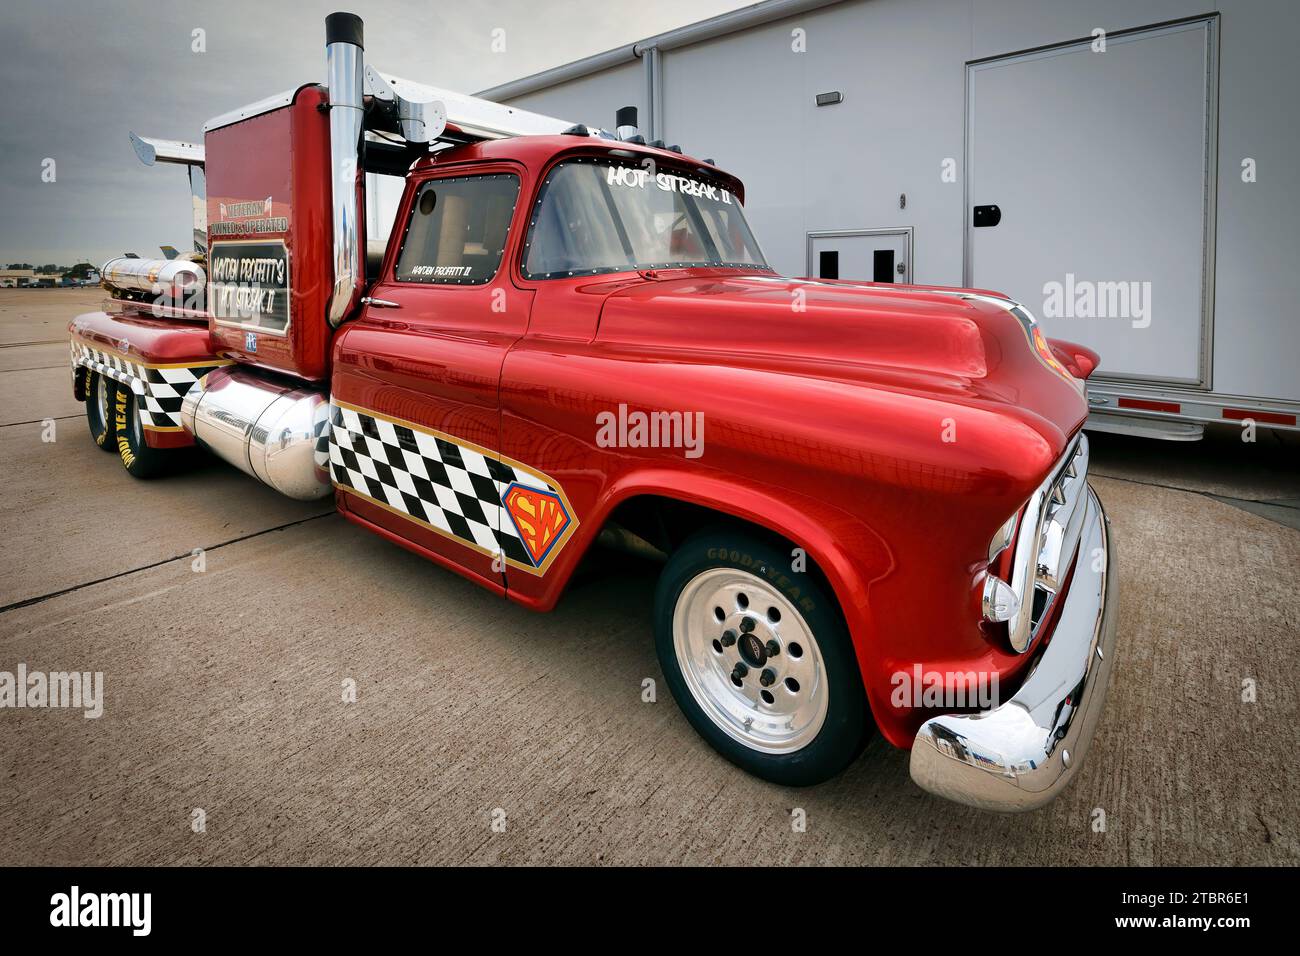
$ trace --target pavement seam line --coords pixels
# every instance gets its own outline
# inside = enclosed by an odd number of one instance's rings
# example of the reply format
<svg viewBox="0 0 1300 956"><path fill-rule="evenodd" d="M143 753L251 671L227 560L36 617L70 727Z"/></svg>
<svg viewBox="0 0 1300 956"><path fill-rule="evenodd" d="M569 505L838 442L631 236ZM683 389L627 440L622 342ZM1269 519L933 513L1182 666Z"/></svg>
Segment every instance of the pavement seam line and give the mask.
<svg viewBox="0 0 1300 956"><path fill-rule="evenodd" d="M1220 495L1211 492L1131 478L1110 475L1097 471L1089 471L1088 478L1095 477L1176 491L1203 496L1224 502L1229 501L1238 501L1259 504L1275 504L1279 501L1291 500L1287 498L1273 499L1254 499ZM1294 508L1290 505L1276 505L1279 507Z"/></svg>
<svg viewBox="0 0 1300 956"><path fill-rule="evenodd" d="M75 415L58 416L48 419L32 420L28 421L0 424L0 428L5 428L33 424L41 424L48 420L59 421L64 420L77 419L83 417L79 414L73 414Z"/></svg>
<svg viewBox="0 0 1300 956"><path fill-rule="evenodd" d="M86 588L192 557L192 551L142 566L31 598L25 599L0 607L0 614L30 606ZM334 510L284 524L261 530L210 546L201 548L206 553L270 533L286 529L335 514Z"/></svg>

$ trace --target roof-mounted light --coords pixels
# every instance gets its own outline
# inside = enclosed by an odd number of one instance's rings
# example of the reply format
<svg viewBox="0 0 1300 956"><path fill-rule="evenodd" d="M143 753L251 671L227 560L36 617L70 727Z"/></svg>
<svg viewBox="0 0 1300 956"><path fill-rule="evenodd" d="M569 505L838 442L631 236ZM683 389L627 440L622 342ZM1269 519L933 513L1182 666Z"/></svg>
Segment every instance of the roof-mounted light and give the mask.
<svg viewBox="0 0 1300 956"><path fill-rule="evenodd" d="M616 138L622 141L643 145L647 141L639 134L638 121L638 109L634 106L626 106L616 110L615 131Z"/></svg>

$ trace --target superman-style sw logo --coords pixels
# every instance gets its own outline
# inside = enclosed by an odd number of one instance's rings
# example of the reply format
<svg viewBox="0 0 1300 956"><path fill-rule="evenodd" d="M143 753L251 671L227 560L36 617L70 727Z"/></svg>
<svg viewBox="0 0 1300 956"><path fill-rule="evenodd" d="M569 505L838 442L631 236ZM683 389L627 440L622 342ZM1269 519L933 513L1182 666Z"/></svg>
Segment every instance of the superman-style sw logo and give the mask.
<svg viewBox="0 0 1300 956"><path fill-rule="evenodd" d="M562 500L555 492L541 490L514 483L503 494L503 504L533 565L540 566L556 543L571 523L571 517Z"/></svg>

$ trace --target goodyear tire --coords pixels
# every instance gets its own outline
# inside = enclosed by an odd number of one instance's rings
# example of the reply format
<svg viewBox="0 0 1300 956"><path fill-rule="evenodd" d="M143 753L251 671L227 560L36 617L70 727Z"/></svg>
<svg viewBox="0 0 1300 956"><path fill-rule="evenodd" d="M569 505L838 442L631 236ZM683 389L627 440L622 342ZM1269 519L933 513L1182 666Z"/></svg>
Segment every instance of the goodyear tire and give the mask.
<svg viewBox="0 0 1300 956"><path fill-rule="evenodd" d="M85 399L87 421L92 438L103 451L110 452L117 450L113 432L113 418L111 412L111 398L115 383L96 372L86 370Z"/></svg>
<svg viewBox="0 0 1300 956"><path fill-rule="evenodd" d="M111 412L113 417L112 426L116 447L123 464L128 472L135 478L152 478L167 471L171 462L169 452L149 447L145 441L143 424L139 414L137 398L126 385L114 382L112 386Z"/></svg>
<svg viewBox="0 0 1300 956"><path fill-rule="evenodd" d="M789 551L744 533L722 529L699 532L673 553L658 582L654 608L657 652L668 686L693 728L723 756L754 775L782 785L801 786L819 783L842 771L860 752L869 726L868 711L857 661L843 618L825 586L810 572L793 570Z"/></svg>

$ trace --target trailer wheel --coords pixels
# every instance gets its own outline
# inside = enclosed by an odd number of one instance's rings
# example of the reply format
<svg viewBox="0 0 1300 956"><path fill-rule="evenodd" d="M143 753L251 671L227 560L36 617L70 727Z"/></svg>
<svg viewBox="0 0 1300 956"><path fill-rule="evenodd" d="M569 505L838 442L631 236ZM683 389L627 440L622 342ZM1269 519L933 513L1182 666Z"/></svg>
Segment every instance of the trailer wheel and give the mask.
<svg viewBox="0 0 1300 956"><path fill-rule="evenodd" d="M756 776L782 785L801 786L822 782L843 770L860 752L870 723L860 673L849 635L836 603L810 572L793 572L787 552L746 534L717 529L696 534L675 551L660 576L655 599L656 650L670 690L694 729L723 756Z"/></svg>
<svg viewBox="0 0 1300 956"><path fill-rule="evenodd" d="M127 386L114 382L112 393L113 430L117 450L124 466L133 477L145 479L155 477L165 472L171 464L171 453L149 447L145 441L143 424L139 412L137 399Z"/></svg>
<svg viewBox="0 0 1300 956"><path fill-rule="evenodd" d="M85 403L87 420L91 436L98 447L107 452L116 451L116 446L113 437L113 421L110 408L110 399L113 389L112 383L99 373L86 370Z"/></svg>

